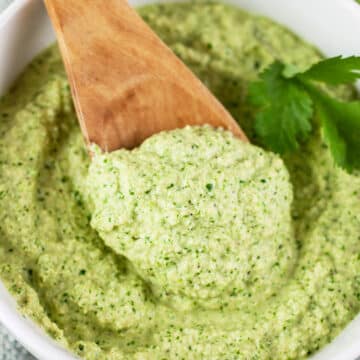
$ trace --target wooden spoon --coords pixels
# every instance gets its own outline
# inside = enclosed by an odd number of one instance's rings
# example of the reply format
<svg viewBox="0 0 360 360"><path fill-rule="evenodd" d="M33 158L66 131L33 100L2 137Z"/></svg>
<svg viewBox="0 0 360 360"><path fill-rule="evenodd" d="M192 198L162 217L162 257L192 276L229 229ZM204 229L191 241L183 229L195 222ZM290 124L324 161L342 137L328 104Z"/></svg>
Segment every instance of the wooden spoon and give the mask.
<svg viewBox="0 0 360 360"><path fill-rule="evenodd" d="M105 151L112 151L122 147L131 148L138 146L146 138L157 132L192 125L209 124L215 127L222 127L228 129L241 139L248 140L236 122L220 103L194 75L157 36L128 4L125 0L44 0L55 29L71 87L75 105L81 128L87 143L96 143Z"/></svg>

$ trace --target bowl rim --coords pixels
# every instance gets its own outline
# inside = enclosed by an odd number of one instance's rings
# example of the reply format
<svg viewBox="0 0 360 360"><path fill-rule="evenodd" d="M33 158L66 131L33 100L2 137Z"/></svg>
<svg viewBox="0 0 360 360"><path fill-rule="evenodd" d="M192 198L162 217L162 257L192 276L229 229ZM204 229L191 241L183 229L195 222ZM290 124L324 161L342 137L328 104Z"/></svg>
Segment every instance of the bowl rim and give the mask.
<svg viewBox="0 0 360 360"><path fill-rule="evenodd" d="M14 0L1 12L0 17L0 28L6 24L25 4L28 0Z"/></svg>

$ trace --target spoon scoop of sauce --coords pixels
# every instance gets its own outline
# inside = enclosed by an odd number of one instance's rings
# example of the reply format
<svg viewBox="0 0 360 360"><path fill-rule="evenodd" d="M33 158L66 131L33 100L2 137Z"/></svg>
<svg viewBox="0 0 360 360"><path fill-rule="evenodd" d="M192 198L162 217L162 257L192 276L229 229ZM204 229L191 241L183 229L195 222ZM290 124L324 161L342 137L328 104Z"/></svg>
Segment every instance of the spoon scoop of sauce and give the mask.
<svg viewBox="0 0 360 360"><path fill-rule="evenodd" d="M229 130L238 137L247 142L246 136L232 117L212 94L158 37L129 5L125 0L78 0L70 2L66 0L44 0L55 30L69 80L80 125L87 144L95 143L104 151L108 152L121 148L133 148L139 145L148 137L163 130L170 130L188 125L200 125L207 124Z"/></svg>

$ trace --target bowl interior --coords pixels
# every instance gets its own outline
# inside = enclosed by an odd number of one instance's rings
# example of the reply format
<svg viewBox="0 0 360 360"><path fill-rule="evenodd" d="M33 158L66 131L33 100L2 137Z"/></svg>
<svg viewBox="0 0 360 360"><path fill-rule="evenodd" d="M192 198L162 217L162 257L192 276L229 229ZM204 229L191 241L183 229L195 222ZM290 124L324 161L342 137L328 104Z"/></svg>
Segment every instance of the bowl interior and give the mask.
<svg viewBox="0 0 360 360"><path fill-rule="evenodd" d="M360 6L353 0L267 0L229 0L230 3L237 5L253 12L268 16L285 25L304 38L319 47L323 53L329 56L342 54L347 55L360 55L360 36L357 36L360 28ZM0 95L5 92L24 68L37 53L54 41L54 34L41 0L15 0L0 18ZM16 305L0 282L0 320L18 339L22 344L41 360L70 360L75 358L52 341L35 325L30 321L22 317L16 310ZM360 352L360 314L335 340L312 358L314 360L353 360ZM150 0L129 0L132 5L137 6L153 2Z"/></svg>

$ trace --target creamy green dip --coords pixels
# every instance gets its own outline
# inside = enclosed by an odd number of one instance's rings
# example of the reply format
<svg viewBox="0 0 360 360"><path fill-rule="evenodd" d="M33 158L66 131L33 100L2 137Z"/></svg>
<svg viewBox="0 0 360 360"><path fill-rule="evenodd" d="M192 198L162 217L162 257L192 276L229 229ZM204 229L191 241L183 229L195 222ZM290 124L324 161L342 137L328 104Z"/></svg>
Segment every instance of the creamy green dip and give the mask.
<svg viewBox="0 0 360 360"><path fill-rule="evenodd" d="M76 119L66 78L57 49L53 47L34 60L12 90L0 102L0 277L17 301L22 312L35 320L54 338L84 359L302 359L332 340L360 310L360 175L350 175L335 166L318 132L295 154L281 159L254 146L241 143L226 132L202 128L191 128L158 135L148 140L134 152L120 151L110 155L97 153L91 166ZM285 29L269 20L253 16L231 6L203 3L154 5L140 10L142 16L220 99L256 143L251 131L252 110L246 103L247 86L274 58L303 68L320 59L318 52ZM351 97L351 89L335 90L340 97Z"/></svg>
<svg viewBox="0 0 360 360"><path fill-rule="evenodd" d="M256 306L275 294L288 278L294 264L295 248L290 212L292 191L287 170L280 158L233 137L230 133L208 127L188 128L156 135L145 141L138 149L131 151L121 150L108 154L96 154L90 168L89 191L94 207L91 225L97 230L107 246L129 259L137 272L149 285L158 299L177 309L195 310L199 307L214 309L232 308L244 311L245 307Z"/></svg>

